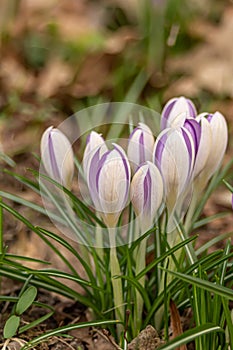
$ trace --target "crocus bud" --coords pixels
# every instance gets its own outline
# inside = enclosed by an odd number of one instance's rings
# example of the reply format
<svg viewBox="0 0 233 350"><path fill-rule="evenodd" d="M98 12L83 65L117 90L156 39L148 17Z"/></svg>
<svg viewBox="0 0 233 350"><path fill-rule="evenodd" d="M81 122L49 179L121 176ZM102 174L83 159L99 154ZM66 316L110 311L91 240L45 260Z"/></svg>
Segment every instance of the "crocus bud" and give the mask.
<svg viewBox="0 0 233 350"><path fill-rule="evenodd" d="M108 149L102 136L102 135L94 131L93 131L87 136L86 146L83 157L83 168L85 176L87 176L87 169L89 165L89 162L91 158L93 152L96 152L97 148L99 148L99 146L102 146L99 153L99 159Z"/></svg>
<svg viewBox="0 0 233 350"><path fill-rule="evenodd" d="M159 135L156 141L154 148L153 157L155 165L157 165L162 175L164 182L167 208L172 211L178 199L186 190L191 177L194 161L194 145L192 137L188 130L182 127L177 129L171 128L163 130Z"/></svg>
<svg viewBox="0 0 233 350"><path fill-rule="evenodd" d="M214 114L202 113L196 119L201 120L205 117L208 122L211 130L212 141L207 161L204 170L202 174L206 179L207 182L221 164L226 150L228 139L228 130L226 121L223 115L219 112L215 112Z"/></svg>
<svg viewBox="0 0 233 350"><path fill-rule="evenodd" d="M149 127L143 123L139 123L138 127L134 129L129 138L127 153L133 172L135 172L139 166L147 161L151 161L152 159L152 155L154 143L154 137Z"/></svg>
<svg viewBox="0 0 233 350"><path fill-rule="evenodd" d="M131 186L130 195L133 207L137 216L139 217L141 224L143 224L144 229L149 229L152 225L155 218L158 210L161 205L163 197L163 182L162 177L157 167L151 162L147 161L146 163L139 167L132 179Z"/></svg>
<svg viewBox="0 0 233 350"><path fill-rule="evenodd" d="M200 120L191 118L193 119L187 119L184 124L184 128L188 130L190 133L194 142L195 158L193 170L193 179L194 179L199 175L206 165L206 164L209 154L212 142L211 128L209 123L205 118L201 118Z"/></svg>
<svg viewBox="0 0 233 350"><path fill-rule="evenodd" d="M74 170L74 159L72 147L67 137L58 129L52 127L48 127L42 136L41 143L41 156L44 167L47 173L50 177L69 189L71 188Z"/></svg>
<svg viewBox="0 0 233 350"><path fill-rule="evenodd" d="M195 107L191 100L186 98L182 96L183 97L177 97L170 100L167 103L163 109L161 116L161 130L171 127L179 127L183 126L185 119L190 118L195 118L197 114L196 108Z"/></svg>
<svg viewBox="0 0 233 350"><path fill-rule="evenodd" d="M87 171L89 191L95 207L97 211L99 211L105 223L108 227L112 227L116 225L120 214L125 207L127 203L129 193L130 179L131 174L130 171L130 166L126 155L123 149L114 143L114 149L103 154L101 158L99 156L101 152L101 146L99 146L95 152L93 152Z"/></svg>

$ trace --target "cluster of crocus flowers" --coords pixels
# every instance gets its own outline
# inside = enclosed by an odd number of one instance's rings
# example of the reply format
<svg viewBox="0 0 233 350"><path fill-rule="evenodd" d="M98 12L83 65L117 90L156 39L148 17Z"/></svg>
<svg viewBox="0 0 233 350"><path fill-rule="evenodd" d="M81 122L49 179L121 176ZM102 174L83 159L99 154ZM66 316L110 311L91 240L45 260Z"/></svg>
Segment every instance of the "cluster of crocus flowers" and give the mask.
<svg viewBox="0 0 233 350"><path fill-rule="evenodd" d="M93 130L88 137L83 159L83 169L87 184L94 207L108 227L116 226L121 213L131 200L136 214L147 228L152 225L163 202L170 212L190 193L191 184L198 187L198 191L203 190L210 178L220 166L226 149L228 135L227 126L224 116L218 112L213 114L205 113L197 114L196 108L192 102L184 97L179 97L168 101L161 114L161 130L155 141L152 131L145 123L139 123L129 137L128 144L126 152L119 144L113 144L110 150L102 136ZM50 127L45 132L41 141L42 160L48 175L70 189L74 170L72 148L66 136L57 129Z"/></svg>

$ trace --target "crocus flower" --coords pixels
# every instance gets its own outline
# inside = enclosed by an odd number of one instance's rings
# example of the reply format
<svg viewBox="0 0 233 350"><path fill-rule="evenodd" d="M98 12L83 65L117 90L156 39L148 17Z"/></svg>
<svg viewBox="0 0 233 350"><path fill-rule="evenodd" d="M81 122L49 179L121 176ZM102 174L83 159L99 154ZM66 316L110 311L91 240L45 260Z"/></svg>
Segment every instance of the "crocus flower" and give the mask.
<svg viewBox="0 0 233 350"><path fill-rule="evenodd" d="M228 139L228 133L227 124L225 119L223 115L219 112L215 112L214 114L203 113L198 116L196 120L200 120L204 119L208 121L211 133L212 141L207 160L201 176L205 178L206 183L213 174L214 174L221 164L226 150Z"/></svg>
<svg viewBox="0 0 233 350"><path fill-rule="evenodd" d="M89 162L94 151L94 154L99 146L102 146L99 153L99 159L108 149L102 136L102 135L94 131L93 131L87 136L86 146L83 157L83 168L85 176L87 176L87 171Z"/></svg>
<svg viewBox="0 0 233 350"><path fill-rule="evenodd" d="M163 109L161 116L161 130L171 127L179 127L183 126L185 119L190 118L195 118L197 114L196 108L195 107L191 100L186 98L182 96L183 97L177 97L169 100Z"/></svg>
<svg viewBox="0 0 233 350"><path fill-rule="evenodd" d="M143 123L139 123L138 125L139 126L134 129L129 138L127 153L133 172L135 172L140 165L147 161L151 161L152 159L152 155L154 143L154 137L151 130L148 126Z"/></svg>
<svg viewBox="0 0 233 350"><path fill-rule="evenodd" d="M120 214L127 204L129 192L131 171L130 173L130 166L124 150L119 146L113 143L114 149L106 152L105 151L101 157L100 155L103 151L102 149L105 145L100 146L93 152L87 168L87 180L89 191L95 207L102 217L107 226L112 227L116 225Z"/></svg>
<svg viewBox="0 0 233 350"><path fill-rule="evenodd" d="M178 199L186 190L191 178L193 168L195 152L194 151L194 143L191 135L189 131L183 127L181 128L169 128L164 130L159 134L154 147L153 158L154 162L158 167L162 175L164 182L166 201L167 206L170 211L172 211Z"/></svg>
<svg viewBox="0 0 233 350"><path fill-rule="evenodd" d="M71 145L67 137L58 129L52 127L48 127L42 136L41 143L41 155L43 164L46 171L49 176L69 189L71 188L74 170L74 166L73 153Z"/></svg>
<svg viewBox="0 0 233 350"><path fill-rule="evenodd" d="M194 145L195 157L193 171L193 179L194 179L199 175L206 165L206 164L209 154L212 142L212 139L211 128L209 123L205 118L197 119L192 118L188 119L184 122L184 128L188 130L190 133L192 137Z"/></svg>
<svg viewBox="0 0 233 350"><path fill-rule="evenodd" d="M156 166L151 162L147 161L146 163L140 166L135 174L132 179L131 186L130 195L133 207L137 216L139 217L145 229L149 229L151 226L156 216L158 210L161 205L163 197L163 181L160 172Z"/></svg>

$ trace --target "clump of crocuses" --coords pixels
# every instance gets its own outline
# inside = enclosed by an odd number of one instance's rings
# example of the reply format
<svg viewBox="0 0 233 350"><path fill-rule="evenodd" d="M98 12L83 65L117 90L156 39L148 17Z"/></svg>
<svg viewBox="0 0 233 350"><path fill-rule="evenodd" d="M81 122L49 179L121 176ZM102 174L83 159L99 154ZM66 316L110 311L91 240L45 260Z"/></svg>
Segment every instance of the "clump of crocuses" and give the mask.
<svg viewBox="0 0 233 350"><path fill-rule="evenodd" d="M223 115L219 112L198 114L192 101L184 97L176 97L167 102L161 114L160 132L156 137L145 123L140 122L129 136L127 146L125 150L119 145L114 143L109 147L102 135L92 130L87 139L83 159L83 173L96 214L103 222L109 231L109 236L111 252L110 257L110 264L115 312L117 318L124 322L125 311L121 280L113 277L122 273L118 262L116 248L115 231L122 213L131 202L137 223L135 230L135 239L153 227L161 214L166 218L165 222L169 222L169 218L174 217L176 222L180 220L179 215L183 215L190 203L190 207L187 217L191 217L202 193L210 179L220 166L227 146L228 136L227 124ZM74 168L74 163L72 147L65 135L57 129L50 127L45 132L41 141L41 151L44 167L49 176L71 190ZM143 239L137 251L135 273L138 274L145 267L146 249L147 239ZM135 321L141 323L143 302L141 295L136 291L136 300ZM145 276L138 281L144 287ZM173 245L175 241L170 240L169 245ZM185 228L189 228L189 219ZM140 324L135 324L135 327L140 328Z"/></svg>

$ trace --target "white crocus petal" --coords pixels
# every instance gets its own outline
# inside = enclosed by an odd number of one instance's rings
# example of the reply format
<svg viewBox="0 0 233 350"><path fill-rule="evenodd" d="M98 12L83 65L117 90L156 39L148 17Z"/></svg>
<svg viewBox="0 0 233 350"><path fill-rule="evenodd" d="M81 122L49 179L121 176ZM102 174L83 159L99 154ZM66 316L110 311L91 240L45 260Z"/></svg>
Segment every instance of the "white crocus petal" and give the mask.
<svg viewBox="0 0 233 350"><path fill-rule="evenodd" d="M70 189L71 188L74 170L74 159L72 147L67 137L58 129L50 127L42 134L41 145L41 155L43 164L46 171L49 176L66 187Z"/></svg>
<svg viewBox="0 0 233 350"><path fill-rule="evenodd" d="M181 194L185 192L189 183L194 163L194 146L192 138L189 132L182 128L175 129L171 128L167 129L160 133L156 141L154 149L154 162L159 168L163 178L167 205L168 205L170 211L175 205L177 200Z"/></svg>
<svg viewBox="0 0 233 350"><path fill-rule="evenodd" d="M196 117L200 120L204 119L209 125L210 130L211 134L211 142L208 157L204 168L200 175L202 177L203 183L207 183L208 181L218 168L221 164L226 150L228 139L228 130L226 121L224 117L221 113L217 112L213 114L206 113L202 113Z"/></svg>
<svg viewBox="0 0 233 350"><path fill-rule="evenodd" d="M151 130L147 125L143 123L139 123L137 128L134 129L129 138L127 153L133 172L135 172L140 165L147 161L151 161L152 159L152 155L154 144L154 138L153 134Z"/></svg>
<svg viewBox="0 0 233 350"><path fill-rule="evenodd" d="M228 141L228 130L226 121L224 117L221 113L217 112L208 118L211 127L212 137L213 142L212 145L209 155L208 160L206 164L206 168L208 169L209 174L209 178L214 174L221 164L225 153Z"/></svg>
<svg viewBox="0 0 233 350"><path fill-rule="evenodd" d="M185 119L190 118L195 118L197 114L196 109L192 101L182 96L178 98L177 97L170 100L167 103L163 109L161 116L161 130L171 127L179 127L183 126Z"/></svg>
<svg viewBox="0 0 233 350"><path fill-rule="evenodd" d="M156 216L159 208L161 205L163 197L163 182L162 177L157 167L151 162L147 161L144 165L140 166L139 168L133 177L131 184L130 195L131 201L136 214L146 230L151 227Z"/></svg>
<svg viewBox="0 0 233 350"><path fill-rule="evenodd" d="M200 120L201 130L201 134L200 141L198 149L196 156L194 168L193 173L193 178L196 178L206 166L211 148L212 144L212 134L210 124L205 118L201 118Z"/></svg>
<svg viewBox="0 0 233 350"><path fill-rule="evenodd" d="M95 152L100 147L98 146L102 146L100 150L99 156L101 159L101 157L108 149L102 136L102 135L94 131L92 131L88 137L87 140L86 149L85 147L83 158L83 168L84 174L86 177L87 178L88 169L90 165L89 163Z"/></svg>
<svg viewBox="0 0 233 350"><path fill-rule="evenodd" d="M116 224L120 214L127 204L129 192L130 174L130 168L128 160L124 151L120 146L114 144L114 149L106 153L102 158L99 163L99 167L98 172L96 176L97 192L99 197L99 203L100 207L96 209L101 212L106 224L109 226L113 226Z"/></svg>

